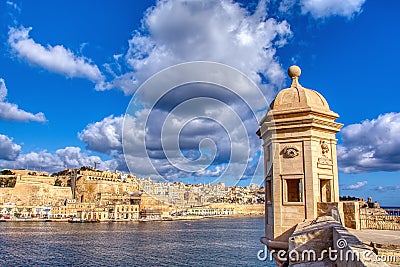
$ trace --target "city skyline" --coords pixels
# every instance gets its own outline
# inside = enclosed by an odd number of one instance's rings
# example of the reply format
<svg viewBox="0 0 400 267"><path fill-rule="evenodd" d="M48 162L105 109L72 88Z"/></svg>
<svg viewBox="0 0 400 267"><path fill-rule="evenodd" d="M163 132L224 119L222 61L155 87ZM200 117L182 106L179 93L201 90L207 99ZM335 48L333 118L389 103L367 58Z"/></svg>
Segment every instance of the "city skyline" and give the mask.
<svg viewBox="0 0 400 267"><path fill-rule="evenodd" d="M332 109L341 116L337 121L345 125L338 137L339 179L341 194L367 198L371 195L384 206L398 206L400 202L398 180L400 168L399 154L395 146L399 144L400 116L397 100L398 93L396 71L399 41L397 25L400 19L394 12L399 4L395 1L379 3L368 0L326 1L299 0L262 2L254 1L212 1L207 3L174 1L149 1L145 2L105 1L100 5L91 0L83 3L42 1L38 2L18 1L1 1L0 6L1 13L0 108L0 168L35 168L54 172L66 167L78 167L99 162L100 168L127 171L122 151L122 130L123 116L134 93L145 80L165 68L184 62L202 60L218 62L236 68L256 83L269 103L279 90L289 86L286 70L292 64L298 64L304 70L299 82L305 87L317 90L326 98ZM159 172L176 180L197 183L213 181L223 172L230 161L229 152L231 147L223 130L206 120L198 120L182 131L183 155L192 160L199 157L199 141L205 138L220 140L216 145L218 152L210 166L189 174L170 166L158 142L149 143L149 156ZM235 97L198 86L189 86L159 104L156 115L166 113L181 100L192 98L196 90L205 90L211 96L223 101L240 112L242 107ZM249 132L253 131L254 136L249 136L252 159L260 157L261 144L255 134L257 128L252 114L245 111L242 118ZM254 164L249 164L239 184L253 182L252 175L262 179ZM138 168L137 173L144 176L153 176L149 170ZM156 127L160 122L153 118L148 125ZM210 104L209 113L218 113L217 109ZM159 134L149 131L149 140ZM256 112L265 114L267 106ZM145 110L138 105L136 112ZM138 115L137 124L143 122Z"/></svg>

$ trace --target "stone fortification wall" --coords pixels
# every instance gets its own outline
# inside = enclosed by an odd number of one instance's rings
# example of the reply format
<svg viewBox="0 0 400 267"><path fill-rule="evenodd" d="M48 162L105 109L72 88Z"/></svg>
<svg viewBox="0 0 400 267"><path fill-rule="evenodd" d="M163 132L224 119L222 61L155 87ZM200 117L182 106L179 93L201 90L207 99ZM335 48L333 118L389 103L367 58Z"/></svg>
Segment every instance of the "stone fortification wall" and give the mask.
<svg viewBox="0 0 400 267"><path fill-rule="evenodd" d="M318 203L318 216L333 216L332 211L336 210L339 212L341 220L344 226L349 228L358 230L363 229L390 230L400 230L400 216L393 216L388 214L384 209L380 208L360 208L360 201L340 201L342 202L330 203Z"/></svg>
<svg viewBox="0 0 400 267"><path fill-rule="evenodd" d="M77 182L76 189L76 196L77 200L85 202L92 202L96 201L98 197L98 193L105 194L118 195L122 195L125 193L132 193L138 190L138 186L133 183L123 182L120 180L112 180L110 177L110 180L102 179L96 179L96 177L82 176L84 177L79 178Z"/></svg>
<svg viewBox="0 0 400 267"><path fill-rule="evenodd" d="M17 180L29 182L36 183L41 183L50 185L54 185L55 183L56 177L44 176L37 176L28 175L24 176L17 176Z"/></svg>
<svg viewBox="0 0 400 267"><path fill-rule="evenodd" d="M380 215L370 215L366 217L361 216L361 229L367 229L386 230L395 230L400 231L400 216Z"/></svg>
<svg viewBox="0 0 400 267"><path fill-rule="evenodd" d="M389 230L396 230L400 231L400 216L396 216L388 215L384 209L380 208L361 208L360 211L360 221L361 229L366 229Z"/></svg>
<svg viewBox="0 0 400 267"><path fill-rule="evenodd" d="M64 203L65 199L72 198L72 193L70 187L59 187L55 186L45 183L36 182L36 181L17 180L14 188L0 188L0 201L3 203L10 202L15 203L18 205L59 205Z"/></svg>

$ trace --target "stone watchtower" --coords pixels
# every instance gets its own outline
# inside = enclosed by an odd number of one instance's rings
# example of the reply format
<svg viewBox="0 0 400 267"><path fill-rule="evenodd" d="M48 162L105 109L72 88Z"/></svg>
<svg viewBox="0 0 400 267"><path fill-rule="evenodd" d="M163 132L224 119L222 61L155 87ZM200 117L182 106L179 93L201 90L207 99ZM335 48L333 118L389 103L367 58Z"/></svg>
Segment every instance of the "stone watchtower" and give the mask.
<svg viewBox="0 0 400 267"><path fill-rule="evenodd" d="M339 202L339 193L336 148L337 139L335 135L343 125L334 121L340 116L331 110L325 98L319 93L313 90L302 87L298 80L302 70L297 66L290 66L288 73L292 80L291 86L280 91L272 103L268 112L262 120L260 126L259 134L263 140L265 172L266 204L266 234L269 244L279 244L279 241L287 242L296 225L306 219L313 219L318 217L318 211L317 206L319 202Z"/></svg>

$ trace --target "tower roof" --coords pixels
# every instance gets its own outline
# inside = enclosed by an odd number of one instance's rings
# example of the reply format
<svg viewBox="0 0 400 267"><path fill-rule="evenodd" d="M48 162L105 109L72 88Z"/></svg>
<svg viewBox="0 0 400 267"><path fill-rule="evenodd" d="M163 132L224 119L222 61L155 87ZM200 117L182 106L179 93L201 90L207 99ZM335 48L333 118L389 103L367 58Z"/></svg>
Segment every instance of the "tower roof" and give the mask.
<svg viewBox="0 0 400 267"><path fill-rule="evenodd" d="M291 87L287 88L280 91L270 106L271 110L277 111L304 108L311 108L317 110L328 112L330 111L329 105L326 100L321 94L316 91L302 87L298 80L298 79L301 74L301 70L298 66L292 65L288 70L288 74L292 80Z"/></svg>

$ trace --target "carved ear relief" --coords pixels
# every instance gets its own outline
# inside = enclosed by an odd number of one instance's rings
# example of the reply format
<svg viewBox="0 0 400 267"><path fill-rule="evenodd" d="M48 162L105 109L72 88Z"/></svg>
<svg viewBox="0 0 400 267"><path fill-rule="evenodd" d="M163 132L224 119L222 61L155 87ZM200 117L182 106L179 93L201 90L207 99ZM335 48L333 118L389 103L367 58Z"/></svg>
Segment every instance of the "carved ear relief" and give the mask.
<svg viewBox="0 0 400 267"><path fill-rule="evenodd" d="M318 163L322 164L326 164L330 165L332 164L332 160L330 159L329 154L328 155L330 149L329 148L328 143L327 145L326 141L322 140L323 141L320 141L322 156L323 157L318 158Z"/></svg>
<svg viewBox="0 0 400 267"><path fill-rule="evenodd" d="M325 141L321 141L320 143L321 145L322 155L326 155L329 151L329 147Z"/></svg>
<svg viewBox="0 0 400 267"><path fill-rule="evenodd" d="M293 158L298 156L299 155L299 151L300 151L298 147L293 145L288 145L290 146L286 146L283 150L283 154L284 158Z"/></svg>

